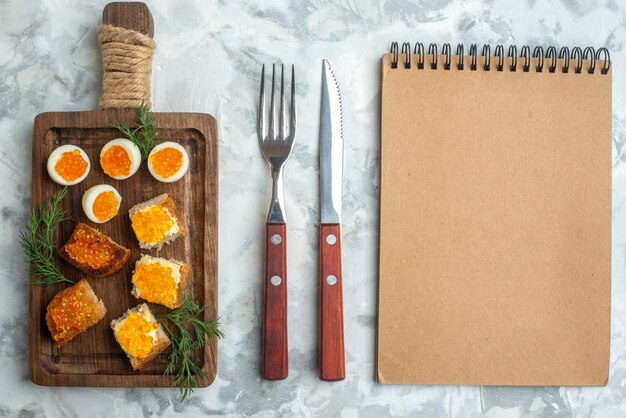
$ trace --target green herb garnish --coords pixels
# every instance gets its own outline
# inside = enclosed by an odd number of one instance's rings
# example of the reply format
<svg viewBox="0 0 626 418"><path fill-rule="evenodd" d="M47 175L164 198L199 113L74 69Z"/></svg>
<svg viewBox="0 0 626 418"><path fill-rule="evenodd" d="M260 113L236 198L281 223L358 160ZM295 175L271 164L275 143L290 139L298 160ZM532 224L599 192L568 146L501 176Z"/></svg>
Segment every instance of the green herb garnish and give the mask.
<svg viewBox="0 0 626 418"><path fill-rule="evenodd" d="M158 131L153 122L152 113L148 107L142 102L139 108L138 115L138 120L135 128L131 128L127 125L121 124L117 124L111 125L122 133L137 146L140 150L142 158L142 162L145 161L155 145L155 141L158 136Z"/></svg>
<svg viewBox="0 0 626 418"><path fill-rule="evenodd" d="M67 188L63 188L50 199L46 202L40 205L39 211L33 211L26 222L26 231L21 231L19 238L20 243L26 255L27 260L31 263L31 273L39 278L31 281L30 284L48 286L62 282L75 283L68 279L59 272L54 263L56 244L54 237L55 230L60 222L70 219L63 210L59 207L61 202L67 193Z"/></svg>
<svg viewBox="0 0 626 418"><path fill-rule="evenodd" d="M217 320L206 322L199 319L205 308L200 306L192 300L189 293L184 293L181 306L165 314L157 315L159 321L166 331L172 343L172 351L168 358L169 362L164 375L174 375L174 385L179 387L183 400L193 392L193 386L197 385L198 378L205 375L204 371L196 365L192 358L193 353L205 345L205 336L209 338L221 338L225 335L219 330L219 324Z"/></svg>

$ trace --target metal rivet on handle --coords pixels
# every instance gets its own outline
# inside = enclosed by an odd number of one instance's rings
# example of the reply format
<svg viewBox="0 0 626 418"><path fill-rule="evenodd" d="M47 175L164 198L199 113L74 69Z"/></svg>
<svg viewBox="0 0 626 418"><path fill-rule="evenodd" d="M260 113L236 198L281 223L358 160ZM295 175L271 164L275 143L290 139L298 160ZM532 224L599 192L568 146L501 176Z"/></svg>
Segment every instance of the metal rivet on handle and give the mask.
<svg viewBox="0 0 626 418"><path fill-rule="evenodd" d="M270 281L273 286L278 286L280 285L282 281L280 277L276 275L275 275L271 277Z"/></svg>
<svg viewBox="0 0 626 418"><path fill-rule="evenodd" d="M329 234L326 238L326 242L330 245L334 245L337 241L337 237L333 234Z"/></svg>
<svg viewBox="0 0 626 418"><path fill-rule="evenodd" d="M274 234L273 236L272 234L271 240L272 244L277 245L281 243L282 241L282 237L278 234Z"/></svg>
<svg viewBox="0 0 626 418"><path fill-rule="evenodd" d="M327 276L326 280L328 284L329 285L333 286L334 285L337 283L337 277L334 275L331 275Z"/></svg>

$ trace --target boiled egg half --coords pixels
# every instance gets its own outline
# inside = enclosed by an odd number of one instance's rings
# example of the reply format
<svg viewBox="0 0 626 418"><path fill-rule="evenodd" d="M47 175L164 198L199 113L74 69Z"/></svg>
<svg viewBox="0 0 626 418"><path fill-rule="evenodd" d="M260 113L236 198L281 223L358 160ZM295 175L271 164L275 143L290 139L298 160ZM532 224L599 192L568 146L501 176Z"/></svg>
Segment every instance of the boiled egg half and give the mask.
<svg viewBox="0 0 626 418"><path fill-rule="evenodd" d="M118 180L122 180L130 177L139 169L141 162L141 153L139 147L134 143L128 139L124 138L118 138L110 141L105 144L100 153L100 164L104 172L111 177Z"/></svg>
<svg viewBox="0 0 626 418"><path fill-rule="evenodd" d="M148 157L148 168L153 177L162 182L174 182L182 178L188 170L189 166L189 158L185 149L179 144L174 142L168 141L155 146Z"/></svg>
<svg viewBox="0 0 626 418"><path fill-rule="evenodd" d="M91 187L85 192L82 199L82 205L85 215L92 221L96 223L103 223L113 218L118 214L122 198L118 191L112 186L105 184L102 184Z"/></svg>
<svg viewBox="0 0 626 418"><path fill-rule="evenodd" d="M47 161L47 170L52 180L61 185L68 186L77 184L86 178L90 170L90 161L86 153L80 148L74 145L63 145L53 150Z"/></svg>

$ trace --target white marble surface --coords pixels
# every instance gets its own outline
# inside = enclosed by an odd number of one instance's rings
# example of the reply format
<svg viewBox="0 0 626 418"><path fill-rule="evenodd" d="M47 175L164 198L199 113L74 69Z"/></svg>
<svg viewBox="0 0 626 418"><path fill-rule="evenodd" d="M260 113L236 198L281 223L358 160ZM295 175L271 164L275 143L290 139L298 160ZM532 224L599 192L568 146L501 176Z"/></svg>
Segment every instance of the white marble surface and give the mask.
<svg viewBox="0 0 626 418"><path fill-rule="evenodd" d="M150 1L158 43L153 80L153 102L156 111L196 111L214 114L220 122L220 164L219 311L227 338L220 342L218 379L182 404L175 389L46 388L33 385L27 377L27 270L16 238L30 207L31 127L36 114L44 111L95 109L99 95L101 65L95 30L106 0L0 0L0 177L1 181L0 256L0 416L203 416L208 415L245 416L475 416L504 417L567 416L626 417L626 256L626 140L626 96L623 88L625 76L626 4L618 0L486 1L423 0L265 1ZM374 383L379 153L379 58L393 40L481 43L609 47L613 57L613 154L614 158L612 326L610 376L607 388L523 388L384 386ZM263 225L269 194L266 167L258 151L254 119L261 62L296 63L298 80L299 130L294 153L286 168L286 195L289 224L289 274L290 378L274 384L259 378ZM323 383L317 379L317 139L321 58L333 62L343 93L345 123L344 262L347 377L342 383Z"/></svg>

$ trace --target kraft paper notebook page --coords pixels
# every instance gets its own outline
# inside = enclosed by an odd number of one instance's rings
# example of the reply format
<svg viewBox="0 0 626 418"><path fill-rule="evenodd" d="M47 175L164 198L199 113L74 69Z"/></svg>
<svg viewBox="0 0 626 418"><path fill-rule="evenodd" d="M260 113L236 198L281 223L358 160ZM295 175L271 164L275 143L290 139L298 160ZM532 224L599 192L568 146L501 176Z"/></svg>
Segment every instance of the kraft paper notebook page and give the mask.
<svg viewBox="0 0 626 418"><path fill-rule="evenodd" d="M379 305L377 349L377 381L392 384L433 384L579 386L606 385L608 377L610 328L611 216L611 71L608 50L563 49L559 60L554 48L535 50L533 59L528 48L510 49L511 59L500 45L491 58L487 46L482 57L473 46L468 56L453 54L448 44L439 56L433 44L426 55L419 44L417 54L407 55L394 44L395 54L385 54L382 60L380 254Z"/></svg>

